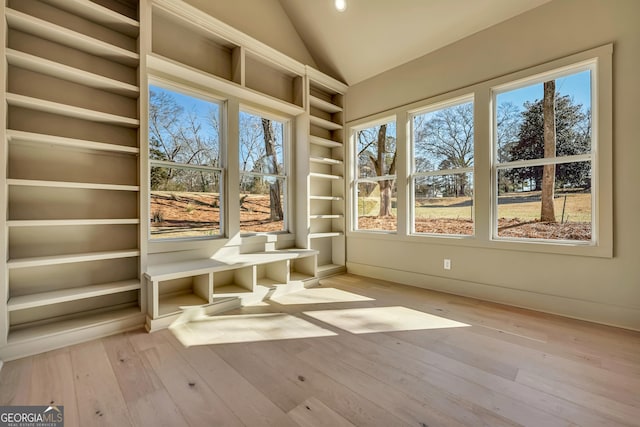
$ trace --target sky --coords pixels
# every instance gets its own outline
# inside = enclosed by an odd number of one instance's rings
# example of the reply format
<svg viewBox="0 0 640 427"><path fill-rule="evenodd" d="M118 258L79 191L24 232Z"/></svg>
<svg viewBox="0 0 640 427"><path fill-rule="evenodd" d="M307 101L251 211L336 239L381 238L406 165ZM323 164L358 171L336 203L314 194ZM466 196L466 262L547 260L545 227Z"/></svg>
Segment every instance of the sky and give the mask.
<svg viewBox="0 0 640 427"><path fill-rule="evenodd" d="M249 113L240 111L240 123L241 129L240 142L241 158L250 157L255 159L260 158L264 151L263 132L259 116ZM203 125L203 129L209 129L209 120L211 109L217 115L219 115L221 105L213 101L209 101L190 95L188 95L158 86L151 85L150 90L157 92L162 92L171 96L183 109L185 113L195 113L199 120ZM283 124L279 122L274 122L274 129L276 141L276 149L278 164L283 165ZM253 138L257 138L260 143L255 145L253 155L249 156L247 142ZM248 161L247 170L253 169L253 161Z"/></svg>
<svg viewBox="0 0 640 427"><path fill-rule="evenodd" d="M556 79L556 90L561 96L570 95L576 104L582 104L584 111L590 109L591 105L591 97L590 70L577 73ZM538 83L518 89L498 94L497 99L497 104L511 102L522 110L524 102L528 101L532 102L543 98L543 83Z"/></svg>

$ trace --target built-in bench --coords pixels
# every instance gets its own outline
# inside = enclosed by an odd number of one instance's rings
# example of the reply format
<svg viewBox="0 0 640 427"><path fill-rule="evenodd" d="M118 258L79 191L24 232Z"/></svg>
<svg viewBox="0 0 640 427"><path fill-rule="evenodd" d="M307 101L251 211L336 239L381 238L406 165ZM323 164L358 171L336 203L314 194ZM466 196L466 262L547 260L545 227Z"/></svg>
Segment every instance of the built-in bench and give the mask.
<svg viewBox="0 0 640 427"><path fill-rule="evenodd" d="M150 266L144 276L147 282L147 309L146 328L150 331L165 328L185 313L187 309L199 308L201 313L211 314L229 310L247 303L298 290L312 284L317 275L317 251L305 249L286 249L272 251L176 262Z"/></svg>

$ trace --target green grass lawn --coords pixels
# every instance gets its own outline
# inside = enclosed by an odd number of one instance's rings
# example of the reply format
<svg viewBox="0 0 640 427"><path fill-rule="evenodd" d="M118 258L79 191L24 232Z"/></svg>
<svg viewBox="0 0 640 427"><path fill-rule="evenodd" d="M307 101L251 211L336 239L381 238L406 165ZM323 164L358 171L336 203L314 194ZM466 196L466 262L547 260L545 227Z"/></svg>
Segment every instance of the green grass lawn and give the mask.
<svg viewBox="0 0 640 427"><path fill-rule="evenodd" d="M468 197L445 197L439 198L416 200L415 213L416 218L433 219L472 219L472 199ZM498 218L518 218L524 221L532 221L539 219L541 206L539 191L527 193L513 193L500 196L498 208ZM566 204L564 208L564 222L591 222L591 193L566 193ZM379 211L379 197L358 197L358 216L377 216ZM563 204L565 203L565 194L557 194L555 200L555 212L557 221L562 221ZM397 209L393 207L393 215L397 215ZM395 207L396 199L391 200Z"/></svg>
<svg viewBox="0 0 640 427"><path fill-rule="evenodd" d="M564 222L591 222L591 204L592 206L591 194L585 193L570 193L566 195L566 205L564 193L557 195L554 201L556 220L562 222L563 204L564 206ZM509 203L498 204L498 218L517 218L530 221L536 220L540 218L541 202L538 200L530 200L534 198L539 199L538 195L532 195L529 193L526 195L506 195L499 198Z"/></svg>

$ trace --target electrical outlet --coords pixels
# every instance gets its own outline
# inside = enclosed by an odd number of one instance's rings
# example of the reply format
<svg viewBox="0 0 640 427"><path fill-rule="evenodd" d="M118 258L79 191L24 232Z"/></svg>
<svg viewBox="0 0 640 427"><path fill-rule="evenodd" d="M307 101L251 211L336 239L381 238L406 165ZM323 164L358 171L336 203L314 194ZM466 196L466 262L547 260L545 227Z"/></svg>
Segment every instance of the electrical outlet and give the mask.
<svg viewBox="0 0 640 427"><path fill-rule="evenodd" d="M444 265L443 265L445 270L451 270L451 260L449 259L444 259Z"/></svg>

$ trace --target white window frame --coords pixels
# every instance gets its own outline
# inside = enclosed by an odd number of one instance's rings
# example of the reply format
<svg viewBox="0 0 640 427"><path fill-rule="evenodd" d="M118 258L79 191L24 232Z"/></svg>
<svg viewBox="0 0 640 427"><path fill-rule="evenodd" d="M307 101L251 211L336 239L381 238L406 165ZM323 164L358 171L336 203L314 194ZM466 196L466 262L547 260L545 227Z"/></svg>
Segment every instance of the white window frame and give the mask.
<svg viewBox="0 0 640 427"><path fill-rule="evenodd" d="M607 44L536 65L414 102L390 108L368 116L355 119L347 123L349 152L347 157L350 189L347 193L347 207L350 220L348 234L362 238L435 244L445 246L456 246L537 253L608 258L613 257L613 130L613 101L612 97L613 81L613 44ZM495 101L492 96L493 89L564 69L573 69L580 64L593 62L597 71L592 77L592 171L593 211L592 228L595 237L592 244L565 244L552 240L509 240L492 238L495 213L492 205L497 196L497 187L494 183L494 149L496 136L493 129ZM474 236L437 235L423 233L411 234L410 194L411 156L409 152L411 143L409 113L447 100L474 93ZM356 144L354 131L378 123L396 118L397 142L398 233L355 230L354 223L357 217L354 187L356 174L355 157Z"/></svg>
<svg viewBox="0 0 640 427"><path fill-rule="evenodd" d="M491 202L492 214L492 220L491 239L495 241L508 241L522 243L540 243L571 246L595 246L598 240L598 204L599 186L597 161L598 133L596 132L598 120L598 111L596 99L598 75L597 64L598 59L594 58L545 72L536 74L507 83L495 86L491 89L492 115L492 139L491 143L492 157L492 198ZM497 98L499 94L579 73L586 71L591 71L591 121L592 125L591 150L588 154L510 161L504 162L498 161L497 112ZM589 161L591 165L591 241L505 237L498 236L498 174L502 170L525 167L568 164Z"/></svg>
<svg viewBox="0 0 640 427"><path fill-rule="evenodd" d="M351 176L353 176L352 185L352 202L351 231L359 233L369 233L387 235L393 235L398 234L398 222L395 231L387 230L370 230L358 228L358 183L375 183L386 180L393 179L397 186L398 174L372 177L359 178L359 167L358 150L357 133L362 130L388 123L394 122L397 130L398 124L396 116L388 116L386 117L365 123L351 129L353 142L353 152L351 156L353 167ZM396 156L398 156L399 145L405 142L399 141L396 134ZM396 221L400 220L397 217Z"/></svg>
<svg viewBox="0 0 640 427"><path fill-rule="evenodd" d="M211 240L221 239L225 237L227 228L226 217L226 186L225 179L226 171L224 167L227 141L226 142L225 104L223 100L209 93L184 85L176 83L166 79L150 76L147 83L147 89L150 93L150 86L156 86L183 95L192 97L218 105L219 109L220 128L218 137L219 145L218 159L219 167L186 164L177 162L154 160L149 156L147 175L149 187L147 201L148 212L151 212L151 173L152 167L167 167L181 169L202 170L219 174L220 189L219 198L219 233L211 236L172 237L151 239L151 226L148 227L147 239L150 244ZM147 100L150 104L150 95ZM146 146L148 152L150 147Z"/></svg>
<svg viewBox="0 0 640 427"><path fill-rule="evenodd" d="M282 123L283 127L282 133L283 167L282 174L272 174L242 171L238 166L239 179L238 184L242 181L242 176L269 177L283 180L283 186L282 197L285 199L282 201L283 207L283 229L278 231L270 232L249 232L241 231L241 236L245 237L259 235L265 235L286 234L290 233L290 223L289 218L290 200L291 196L290 191L290 186L288 181L291 174L290 148L292 136L292 119L287 117L267 112L256 108L241 104L238 113L238 122L240 113L244 112L250 114ZM239 133L238 135L238 151L240 148ZM239 186L236 190L239 194Z"/></svg>
<svg viewBox="0 0 640 427"><path fill-rule="evenodd" d="M473 186L474 190L472 200L472 206L475 211L475 137L474 140L474 166L464 168L446 169L423 172L416 172L415 163L415 147L414 120L416 116L429 113L471 102L475 109L475 100L474 93L471 93L444 101L428 105L408 112L410 147L409 152L410 160L409 193L410 211L409 209L410 234L418 236L427 236L439 238L446 238L450 237L461 238L473 238L475 235L475 214L472 214L473 224L473 233L470 235L452 234L434 233L421 233L415 231L415 185L416 179L423 177L442 176L466 173L471 173ZM476 123L474 110L474 135Z"/></svg>

